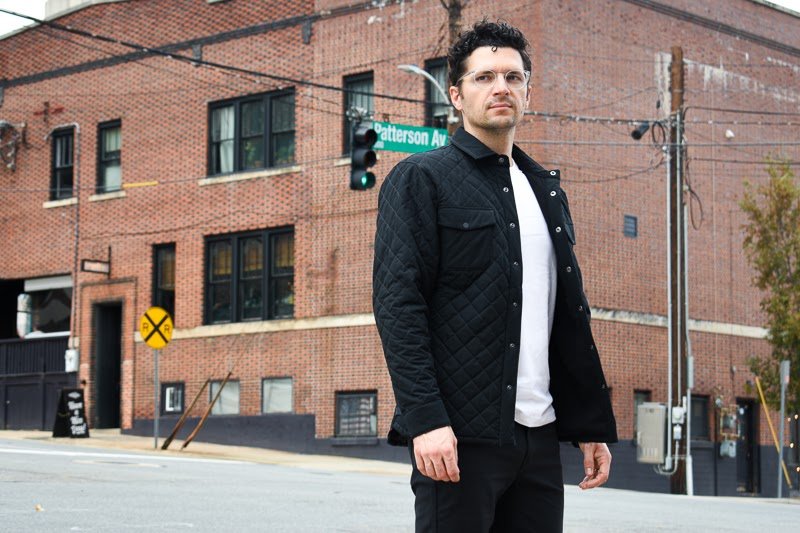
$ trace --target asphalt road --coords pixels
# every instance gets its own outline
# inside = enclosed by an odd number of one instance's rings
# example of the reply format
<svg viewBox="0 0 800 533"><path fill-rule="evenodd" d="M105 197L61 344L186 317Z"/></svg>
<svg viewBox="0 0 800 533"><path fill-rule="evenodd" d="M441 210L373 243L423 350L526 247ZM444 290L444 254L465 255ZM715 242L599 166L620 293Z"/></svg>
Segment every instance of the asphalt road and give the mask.
<svg viewBox="0 0 800 533"><path fill-rule="evenodd" d="M308 465L296 460L294 466L187 456L180 457L26 440L7 440L0 435L0 532L76 531L93 532L165 531L320 532L413 532L413 500L406 477L391 469L360 472L338 471L321 463ZM800 503L785 500L742 498L687 497L609 489L582 492L574 486L566 486L565 532L662 532L666 531L739 532L787 532L800 530Z"/></svg>

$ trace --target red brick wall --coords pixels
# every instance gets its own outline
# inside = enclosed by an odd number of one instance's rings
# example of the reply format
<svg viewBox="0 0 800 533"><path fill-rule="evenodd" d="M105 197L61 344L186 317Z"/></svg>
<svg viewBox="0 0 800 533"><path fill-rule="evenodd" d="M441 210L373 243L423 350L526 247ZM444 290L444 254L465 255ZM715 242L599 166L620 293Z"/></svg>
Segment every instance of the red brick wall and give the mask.
<svg viewBox="0 0 800 533"><path fill-rule="evenodd" d="M113 285L97 274L77 273L81 375L91 390L91 304L108 298L124 301L122 425L152 414L152 351L133 339L140 315L151 303L152 245L175 241L177 253L176 325L180 331L203 326L204 236L288 225L295 226L296 318L371 313L372 244L378 187L401 153L380 152L377 188L362 193L348 190L348 164L341 164L343 94L320 87L296 85L296 173L200 187L206 175L208 103L293 85L156 57L5 88L0 118L27 125L27 145L19 151L16 173L0 169L0 221L6 252L0 255L0 279L17 279L72 272L76 217L80 208L79 259L105 259L111 246ZM527 117L516 133L519 144L546 167L561 168L577 226L577 248L590 301L594 307L661 315L666 314L665 166L649 139L630 140L631 124L597 123L586 118L659 119L669 107L667 69L671 45L682 45L685 59L689 179L703 205L703 224L690 231L690 314L701 320L762 326L758 292L749 286L752 273L741 252L743 219L736 206L744 178L764 179L761 167L702 159L759 161L771 147L734 147L731 143L795 141L798 133L785 116L769 118L779 125L729 124L752 117L698 109L708 107L798 112L800 58L618 0L475 2L464 11L465 20L504 18L519 26L531 40L533 64L531 110L582 117L582 121ZM417 63L446 54L446 13L437 0L355 8L348 14L329 10L361 4L343 1L247 2L239 0L210 4L200 0L140 1L97 5L60 18L57 22L150 46L182 42L294 16L316 13L310 44L303 44L300 25L202 46L203 60L340 87L344 75L374 71L376 93L425 99L423 79L397 70L398 63ZM394 403L374 326L360 326L174 340L161 356L161 381L185 381L187 405L207 378L222 379L232 364L241 388L241 414L259 414L261 377L293 375L295 411L316 414L318 437L332 436L336 390L378 390L379 435L387 431ZM666 400L666 328L594 320L597 342L609 380L622 439L631 437L633 389L652 389L654 401ZM0 41L1 76L10 79L129 52L125 48L39 27ZM746 357L769 352L765 341L693 332L697 394L723 394L727 403L755 394L747 388ZM745 0L724 3L677 1L669 4L798 48L800 19ZM79 123L79 205L44 209L50 173L50 146L46 136L55 125ZM124 198L95 202L97 123L121 118L123 183L159 182L157 186L128 189ZM424 105L375 97L376 119L421 125ZM623 214L638 216L639 238L623 237ZM63 111L48 118L36 114L46 103ZM727 142L723 133L730 127L737 137ZM784 151L797 159L796 146Z"/></svg>

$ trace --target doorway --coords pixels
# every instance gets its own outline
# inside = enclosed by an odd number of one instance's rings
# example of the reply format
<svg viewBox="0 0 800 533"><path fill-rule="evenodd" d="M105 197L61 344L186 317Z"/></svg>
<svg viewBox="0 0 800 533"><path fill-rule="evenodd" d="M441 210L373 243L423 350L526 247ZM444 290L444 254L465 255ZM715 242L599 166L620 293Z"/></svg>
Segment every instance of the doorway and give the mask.
<svg viewBox="0 0 800 533"><path fill-rule="evenodd" d="M121 353L122 303L93 304L93 327L95 340L93 357L94 377L94 408L93 427L98 428L120 428L121 390Z"/></svg>
<svg viewBox="0 0 800 533"><path fill-rule="evenodd" d="M737 442L736 458L737 466L737 492L755 494L760 492L759 454L758 431L758 417L756 402L752 399L737 399L737 404L740 430Z"/></svg>

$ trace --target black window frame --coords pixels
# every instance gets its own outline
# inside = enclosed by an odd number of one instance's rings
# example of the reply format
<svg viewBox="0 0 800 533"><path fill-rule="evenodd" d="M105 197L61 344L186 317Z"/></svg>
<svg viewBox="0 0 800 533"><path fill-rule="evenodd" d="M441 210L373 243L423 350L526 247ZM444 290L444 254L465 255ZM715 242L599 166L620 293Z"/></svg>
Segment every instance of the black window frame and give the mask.
<svg viewBox="0 0 800 533"><path fill-rule="evenodd" d="M209 236L205 237L204 270L204 325L294 318L294 226L278 228ZM261 238L262 245L261 306L261 316L250 318L243 318L244 312L239 300L245 301L239 294L242 287L240 264L241 243L247 238ZM231 259L229 289L230 309L227 320L213 320L212 309L213 302L211 269L212 251L213 244L229 242ZM292 263L291 272L281 272L274 266L273 237L288 234L292 235ZM272 301L272 294L278 291L277 280L290 278L291 289L291 313L280 313ZM216 283L222 285L225 281Z"/></svg>
<svg viewBox="0 0 800 533"><path fill-rule="evenodd" d="M351 88L350 86L366 82L371 82L371 91L365 91L359 89L359 92L367 92L374 93L375 79L373 71L365 72L344 76L342 85L343 89L343 149L343 154L349 156L351 141L351 128L352 122L348 116L348 112L351 106L351 97L364 97L369 99L369 105L366 109L369 115L374 113L374 96L370 95L354 94L347 91Z"/></svg>
<svg viewBox="0 0 800 533"><path fill-rule="evenodd" d="M691 425L691 439L706 441L711 440L710 416L709 417L710 396L706 395L692 395L689 416L689 422ZM697 410L694 406L698 406Z"/></svg>
<svg viewBox="0 0 800 533"><path fill-rule="evenodd" d="M244 96L217 101L209 104L207 122L208 126L207 147L207 172L209 176L216 176L290 166L296 164L296 136L297 128L296 93L294 88ZM242 137L242 105L257 102L263 103L262 125L263 124L261 147L264 161L261 165L246 168L243 162L242 152L243 148ZM217 171L215 167L213 129L213 121L214 111L233 105L234 112L233 155L232 171ZM292 97L292 130L274 131L273 126L273 113L275 109L274 101L284 97ZM276 151L273 140L279 135L292 133L291 159L277 163Z"/></svg>
<svg viewBox="0 0 800 533"><path fill-rule="evenodd" d="M97 145L97 170L96 193L100 194L122 190L122 182L120 177L120 187L110 189L104 181L104 173L105 169L110 167L115 161L120 168L121 174L121 147L115 154L109 155L106 151L104 140L104 132L111 129L119 128L121 137L121 119L117 119L98 124Z"/></svg>
<svg viewBox="0 0 800 533"><path fill-rule="evenodd" d="M178 415L183 414L185 407L185 386L184 382L165 382L161 384L160 390L161 392L160 401L161 407L160 409L161 415ZM180 391L180 408L173 410L167 410L167 403L166 401L167 389L174 388Z"/></svg>
<svg viewBox="0 0 800 533"><path fill-rule="evenodd" d="M335 438L368 438L377 437L377 430L378 400L377 390L368 390L364 391L336 391L335 396ZM372 399L372 412L354 415L353 418L362 417L367 417L366 424L368 428L368 432L361 432L357 431L346 433L342 431L343 417L341 412L343 399L364 399L367 398ZM364 421L355 423L364 427ZM375 420L373 425L372 418L373 416Z"/></svg>
<svg viewBox="0 0 800 533"><path fill-rule="evenodd" d="M447 119L449 115L447 110L450 106L450 102L442 103L436 103L435 99L438 95L438 91L428 79L424 77L425 89L425 126L444 129L448 127ZM447 95L449 86L448 65L446 56L441 58L430 59L425 61L425 70L435 78L432 71L438 68L444 68L445 77L442 87ZM444 115L435 114L435 110L440 107L444 106Z"/></svg>
<svg viewBox="0 0 800 533"><path fill-rule="evenodd" d="M75 142L75 127L59 128L51 133L51 171L50 200L60 200L74 197L74 164ZM65 153L69 153L69 161L57 161L57 154L60 153L57 149L57 144L63 140L68 138L69 148ZM64 177L68 175L69 187L63 185Z"/></svg>
<svg viewBox="0 0 800 533"><path fill-rule="evenodd" d="M152 305L164 309L171 315L174 325L175 321L175 305L176 287L175 278L177 265L176 244L173 242L153 245L153 260L152 301ZM173 258L173 283L171 301L162 294L170 291L161 287L161 268L160 253L171 250Z"/></svg>

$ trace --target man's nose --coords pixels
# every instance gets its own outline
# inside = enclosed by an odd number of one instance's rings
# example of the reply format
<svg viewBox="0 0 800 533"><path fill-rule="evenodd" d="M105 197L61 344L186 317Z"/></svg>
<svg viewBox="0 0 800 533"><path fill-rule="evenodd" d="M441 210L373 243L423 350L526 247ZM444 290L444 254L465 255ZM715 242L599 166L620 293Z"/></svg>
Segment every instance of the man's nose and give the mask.
<svg viewBox="0 0 800 533"><path fill-rule="evenodd" d="M510 88L507 83L504 74L497 74L496 77L495 82L493 86L493 94L506 94L510 93Z"/></svg>

